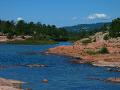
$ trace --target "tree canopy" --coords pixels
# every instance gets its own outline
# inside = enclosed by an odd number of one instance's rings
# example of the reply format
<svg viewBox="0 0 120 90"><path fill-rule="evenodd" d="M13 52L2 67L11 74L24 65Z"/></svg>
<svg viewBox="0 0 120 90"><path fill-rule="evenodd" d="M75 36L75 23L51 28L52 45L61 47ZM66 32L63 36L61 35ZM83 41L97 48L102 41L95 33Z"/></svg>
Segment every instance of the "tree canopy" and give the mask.
<svg viewBox="0 0 120 90"><path fill-rule="evenodd" d="M28 23L23 20L18 21L16 22L12 21L8 21L0 20L0 32L5 34L8 35L13 35L11 36L17 35L15 36L22 35L30 35L34 38L32 39L43 39L41 40L46 39L51 39L56 40L60 41L58 40L64 40L62 41L67 40L68 40L68 32L63 28L58 28L54 25L50 25L42 24L39 22L36 23L32 22L28 22Z"/></svg>
<svg viewBox="0 0 120 90"><path fill-rule="evenodd" d="M109 33L111 38L112 37L120 37L120 18L115 19L113 20L111 25L110 28Z"/></svg>

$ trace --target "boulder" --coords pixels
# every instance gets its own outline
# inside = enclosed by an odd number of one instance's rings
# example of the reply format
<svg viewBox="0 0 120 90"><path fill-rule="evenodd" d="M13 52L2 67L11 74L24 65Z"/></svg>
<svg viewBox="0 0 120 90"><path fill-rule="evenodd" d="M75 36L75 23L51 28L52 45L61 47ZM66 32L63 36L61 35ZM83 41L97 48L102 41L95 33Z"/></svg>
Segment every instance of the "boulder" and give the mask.
<svg viewBox="0 0 120 90"><path fill-rule="evenodd" d="M43 79L42 82L44 83L48 83L48 80L47 79Z"/></svg>
<svg viewBox="0 0 120 90"><path fill-rule="evenodd" d="M21 87L22 89L22 84L24 84L24 82L13 80L8 79L0 78L0 90L22 90Z"/></svg>

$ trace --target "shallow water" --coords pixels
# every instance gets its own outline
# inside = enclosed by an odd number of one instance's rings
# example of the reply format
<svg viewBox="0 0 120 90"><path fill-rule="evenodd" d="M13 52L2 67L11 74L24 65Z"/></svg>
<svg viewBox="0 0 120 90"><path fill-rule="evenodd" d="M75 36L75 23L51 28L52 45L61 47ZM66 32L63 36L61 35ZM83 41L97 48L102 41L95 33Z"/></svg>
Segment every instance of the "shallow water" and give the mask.
<svg viewBox="0 0 120 90"><path fill-rule="evenodd" d="M5 67L1 69L0 70L0 77L12 79L19 80L26 82L28 82L28 84L23 85L23 88L30 88L33 90L120 90L120 84L106 82L99 80L93 80L89 78L93 77L103 79L110 77L120 77L120 73L118 72L109 72L108 73L107 68L101 67L93 67L92 65L86 64L73 64L70 62L72 59L68 57L63 56L51 55L45 55L38 52L40 52L48 49L49 48L54 47L60 45L68 45L71 43L66 43L62 42L62 43L55 45L15 45L1 44L0 47L0 67ZM43 64L48 65L48 67L32 68L21 66L27 64ZM47 78L49 82L47 84L43 83L42 82L43 79ZM24 54L28 52L36 52L40 54Z"/></svg>

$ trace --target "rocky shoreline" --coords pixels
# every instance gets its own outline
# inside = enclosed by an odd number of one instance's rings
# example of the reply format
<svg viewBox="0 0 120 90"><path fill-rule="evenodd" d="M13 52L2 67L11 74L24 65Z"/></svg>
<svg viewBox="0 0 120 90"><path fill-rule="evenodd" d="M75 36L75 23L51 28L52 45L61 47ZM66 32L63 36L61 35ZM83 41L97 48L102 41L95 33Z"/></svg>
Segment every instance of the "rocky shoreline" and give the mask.
<svg viewBox="0 0 120 90"><path fill-rule="evenodd" d="M24 84L24 82L13 80L8 79L0 78L0 90L22 90L22 84Z"/></svg>
<svg viewBox="0 0 120 90"><path fill-rule="evenodd" d="M69 46L60 46L53 48L47 49L49 50L44 53L63 55L68 56L69 56L74 58L78 60L75 60L75 63L90 63L95 66L100 66L115 67L120 67L120 40L119 42L111 40L107 41L101 41L89 43L88 45L84 45L80 43L78 43L78 41L74 43L76 44ZM100 48L102 47L106 47L108 49L109 53L101 54L99 54L91 55L87 53L88 50L92 50L94 51L99 49Z"/></svg>
<svg viewBox="0 0 120 90"><path fill-rule="evenodd" d="M0 43L6 43L12 41L23 41L32 37L33 36L14 36L13 38L9 39L8 39L7 35L0 35Z"/></svg>
<svg viewBox="0 0 120 90"><path fill-rule="evenodd" d="M71 57L75 60L71 61L76 64L83 64L88 63L93 65L94 66L107 67L107 71L114 72L120 72L120 40L116 41L110 40L107 41L101 41L89 43L88 45L85 45L79 42L80 41L75 42L75 44L74 45L66 46L60 46L48 49L45 53L47 54L51 54L64 55L70 57ZM91 55L87 53L87 50L93 50L93 51L97 50L102 47L106 47L108 49L109 53L101 54L99 54ZM115 83L120 83L120 78L118 77L109 77L105 79L97 78L92 78L96 80L101 80L106 82Z"/></svg>

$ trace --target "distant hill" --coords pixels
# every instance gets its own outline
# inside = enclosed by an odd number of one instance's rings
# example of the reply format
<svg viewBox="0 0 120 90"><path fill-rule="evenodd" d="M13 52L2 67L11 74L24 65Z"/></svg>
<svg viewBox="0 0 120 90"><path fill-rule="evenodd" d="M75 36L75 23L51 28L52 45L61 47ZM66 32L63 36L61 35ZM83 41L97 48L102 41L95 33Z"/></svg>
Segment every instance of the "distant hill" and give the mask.
<svg viewBox="0 0 120 90"><path fill-rule="evenodd" d="M90 31L91 30L98 29L105 25L110 25L111 23L112 22L109 22L105 23L101 23L87 24L80 24L73 26L68 26L64 27L66 30L71 31L80 31L82 28L82 30L86 30Z"/></svg>

